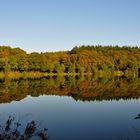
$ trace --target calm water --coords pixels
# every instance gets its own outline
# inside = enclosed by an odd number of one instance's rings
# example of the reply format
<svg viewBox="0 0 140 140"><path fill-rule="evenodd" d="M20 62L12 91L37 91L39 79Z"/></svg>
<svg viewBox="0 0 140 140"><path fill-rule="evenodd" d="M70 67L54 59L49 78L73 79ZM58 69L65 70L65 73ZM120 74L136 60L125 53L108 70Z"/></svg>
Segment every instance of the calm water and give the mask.
<svg viewBox="0 0 140 140"><path fill-rule="evenodd" d="M116 79L105 79L85 78L80 79L54 78L43 79L31 81L32 80L6 81L1 81L0 88L1 95L0 96L0 121L2 125L7 119L9 115L13 116L22 124L21 131L29 121L34 120L37 122L37 126L39 129L48 127L48 134L51 140L104 140L121 140L129 139L140 140L140 119L134 119L140 112L140 101L139 97L140 93L140 80L138 79L114 78Z"/></svg>

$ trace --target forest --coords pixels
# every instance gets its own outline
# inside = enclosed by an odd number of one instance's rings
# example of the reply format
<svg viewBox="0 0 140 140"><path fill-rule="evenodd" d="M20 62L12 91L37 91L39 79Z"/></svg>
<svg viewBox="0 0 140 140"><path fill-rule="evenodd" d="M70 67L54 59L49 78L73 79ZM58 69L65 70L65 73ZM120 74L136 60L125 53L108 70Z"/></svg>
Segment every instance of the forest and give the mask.
<svg viewBox="0 0 140 140"><path fill-rule="evenodd" d="M7 46L0 46L0 73L1 73L0 77L4 76L8 73L13 72L17 75L22 72L22 75L27 75L28 72L32 75L38 75L43 72L43 76L50 74L54 74L55 75L59 74L66 75L80 74L83 75L96 75L100 74L104 75L112 75L116 73L116 72L121 75L138 75L140 68L140 48L136 46L137 47L127 46L99 46L101 45L93 46L83 46L85 45L77 47L76 45L72 50L68 51L52 52L42 52L40 53L36 52L28 53L25 51L19 48L14 48Z"/></svg>

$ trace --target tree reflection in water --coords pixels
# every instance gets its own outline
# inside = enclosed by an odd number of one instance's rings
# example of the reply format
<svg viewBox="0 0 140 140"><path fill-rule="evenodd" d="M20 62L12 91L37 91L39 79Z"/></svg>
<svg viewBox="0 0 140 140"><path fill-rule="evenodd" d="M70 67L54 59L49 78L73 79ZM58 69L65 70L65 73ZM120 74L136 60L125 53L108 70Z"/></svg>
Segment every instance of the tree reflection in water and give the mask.
<svg viewBox="0 0 140 140"><path fill-rule="evenodd" d="M37 125L35 121L32 121L28 123L27 124L25 128L22 133L19 129L23 126L22 125L20 122L16 121L15 122L15 118L11 116L9 116L9 117L5 123L4 125L0 125L0 140L28 140L33 139L37 138L36 139L40 138L42 140L48 140L49 138L47 134L48 129L46 128L41 129L43 130L38 130L37 127Z"/></svg>
<svg viewBox="0 0 140 140"><path fill-rule="evenodd" d="M67 96L71 96L75 101L79 100L86 101L92 101L99 100L97 101L108 100L117 100L124 99L122 100L138 99L140 96L140 78L136 77L135 78L131 77L130 78L126 77L96 77L81 76L77 77L69 76L70 77L58 76L56 77L51 77L38 79L34 79L34 80L29 79L23 80L25 79L15 80L5 80L0 82L0 103L4 103L14 101L19 101L24 98L28 95L30 95L34 97L37 97L41 95L50 95Z"/></svg>

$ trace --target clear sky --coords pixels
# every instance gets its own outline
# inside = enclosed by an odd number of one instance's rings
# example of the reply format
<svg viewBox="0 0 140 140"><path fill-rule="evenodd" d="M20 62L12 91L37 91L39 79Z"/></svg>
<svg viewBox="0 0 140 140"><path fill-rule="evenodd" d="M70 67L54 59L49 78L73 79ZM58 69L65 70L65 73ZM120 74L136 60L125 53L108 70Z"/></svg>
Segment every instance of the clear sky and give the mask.
<svg viewBox="0 0 140 140"><path fill-rule="evenodd" d="M0 0L0 45L9 45L13 47L19 47L23 49L28 52L39 51L46 51L71 50L74 46L78 45L95 45L99 44L104 45L136 45L140 46L140 0Z"/></svg>

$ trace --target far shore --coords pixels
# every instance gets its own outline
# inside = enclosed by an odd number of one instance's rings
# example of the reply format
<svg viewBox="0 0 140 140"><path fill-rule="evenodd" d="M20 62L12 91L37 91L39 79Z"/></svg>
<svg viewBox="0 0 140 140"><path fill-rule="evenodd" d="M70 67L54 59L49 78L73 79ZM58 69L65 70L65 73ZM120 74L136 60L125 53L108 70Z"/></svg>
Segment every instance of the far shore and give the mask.
<svg viewBox="0 0 140 140"><path fill-rule="evenodd" d="M0 72L0 79L18 79L22 78L24 79L28 78L32 79L45 77L62 76L96 76L94 75L101 77L108 75L107 73L102 71L97 71L99 72L95 74L93 73L53 73L41 72L37 71L23 72L15 71L11 71L9 72ZM124 74L124 72L120 71L113 71L115 72L110 75L113 76L123 76Z"/></svg>

